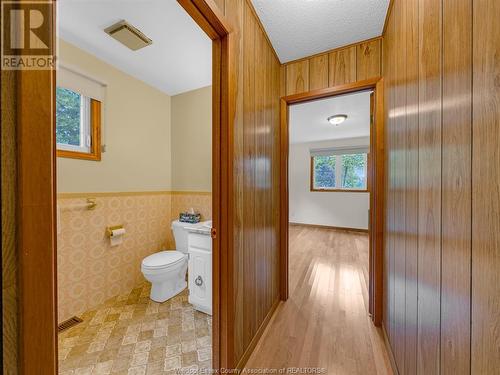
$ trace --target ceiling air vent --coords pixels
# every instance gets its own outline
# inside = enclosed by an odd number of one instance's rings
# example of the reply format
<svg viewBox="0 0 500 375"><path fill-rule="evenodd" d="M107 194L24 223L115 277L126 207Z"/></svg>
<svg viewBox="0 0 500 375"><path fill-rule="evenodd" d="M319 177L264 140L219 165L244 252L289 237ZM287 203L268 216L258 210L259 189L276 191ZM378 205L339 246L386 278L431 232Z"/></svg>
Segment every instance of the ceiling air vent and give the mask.
<svg viewBox="0 0 500 375"><path fill-rule="evenodd" d="M134 51L138 50L152 44L152 40L150 39L144 34L139 30L125 21L123 20L117 23L116 23L111 26L107 27L104 31L112 37L130 49Z"/></svg>

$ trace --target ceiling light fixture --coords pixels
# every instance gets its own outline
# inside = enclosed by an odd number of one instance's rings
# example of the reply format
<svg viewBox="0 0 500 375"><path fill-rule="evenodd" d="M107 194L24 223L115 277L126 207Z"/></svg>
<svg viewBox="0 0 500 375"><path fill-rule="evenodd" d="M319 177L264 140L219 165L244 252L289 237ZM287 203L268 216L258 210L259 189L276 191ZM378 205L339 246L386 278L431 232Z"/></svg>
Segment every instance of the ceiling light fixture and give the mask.
<svg viewBox="0 0 500 375"><path fill-rule="evenodd" d="M331 124L337 126L342 123L346 120L348 116L344 114L336 114L338 115L334 115L327 118L327 121Z"/></svg>

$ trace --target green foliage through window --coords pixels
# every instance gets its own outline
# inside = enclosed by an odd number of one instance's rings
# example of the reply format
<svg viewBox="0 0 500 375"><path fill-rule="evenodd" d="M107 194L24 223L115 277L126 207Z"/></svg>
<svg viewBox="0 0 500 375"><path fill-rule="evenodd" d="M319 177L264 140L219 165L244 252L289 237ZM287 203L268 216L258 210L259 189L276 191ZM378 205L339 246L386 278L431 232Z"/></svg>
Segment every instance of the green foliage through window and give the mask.
<svg viewBox="0 0 500 375"><path fill-rule="evenodd" d="M342 189L365 190L367 187L367 153L360 153L358 154L332 155L320 156L313 156L313 188L319 190L325 189L326 190Z"/></svg>
<svg viewBox="0 0 500 375"><path fill-rule="evenodd" d="M314 159L314 184L316 188L321 188L326 189L331 188L335 186L336 174L336 165L335 156L316 156Z"/></svg>
<svg viewBox="0 0 500 375"><path fill-rule="evenodd" d="M366 161L366 154L350 154L341 156L342 174L342 189L362 189L366 188L366 175L365 171Z"/></svg>
<svg viewBox="0 0 500 375"><path fill-rule="evenodd" d="M64 144L78 146L81 144L80 139L81 115L81 95L68 89L57 87L56 92L56 140L58 144Z"/></svg>

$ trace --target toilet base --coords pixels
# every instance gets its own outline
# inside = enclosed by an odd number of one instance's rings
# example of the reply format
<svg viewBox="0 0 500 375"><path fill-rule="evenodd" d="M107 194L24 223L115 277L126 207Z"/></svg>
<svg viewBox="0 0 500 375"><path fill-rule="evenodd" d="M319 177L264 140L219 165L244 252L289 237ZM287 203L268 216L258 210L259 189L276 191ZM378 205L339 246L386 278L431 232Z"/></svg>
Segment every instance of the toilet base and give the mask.
<svg viewBox="0 0 500 375"><path fill-rule="evenodd" d="M157 282L153 283L151 288L150 299L156 302L160 303L164 302L182 292L187 287L187 283L184 279L174 287L172 287L172 283L170 282L157 283Z"/></svg>

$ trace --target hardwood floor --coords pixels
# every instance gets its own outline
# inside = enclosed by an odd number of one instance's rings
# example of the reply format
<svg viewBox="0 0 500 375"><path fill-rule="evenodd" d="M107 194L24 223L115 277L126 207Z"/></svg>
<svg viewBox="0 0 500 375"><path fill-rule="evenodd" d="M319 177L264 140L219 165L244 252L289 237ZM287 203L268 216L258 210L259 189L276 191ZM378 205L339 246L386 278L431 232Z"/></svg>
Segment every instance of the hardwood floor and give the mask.
<svg viewBox="0 0 500 375"><path fill-rule="evenodd" d="M280 304L247 364L247 368L266 368L313 367L323 369L323 373L334 374L392 374L389 359L385 348L381 331L372 324L368 315L368 234L292 225L290 229L290 297L288 301Z"/></svg>

